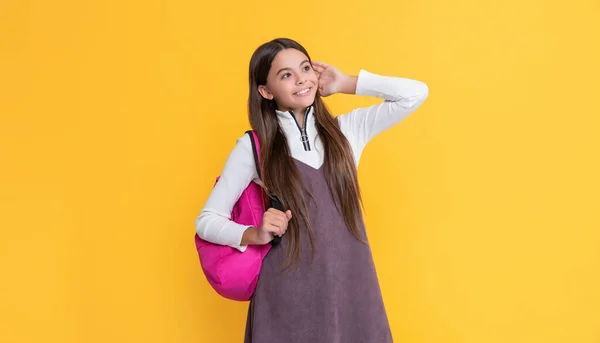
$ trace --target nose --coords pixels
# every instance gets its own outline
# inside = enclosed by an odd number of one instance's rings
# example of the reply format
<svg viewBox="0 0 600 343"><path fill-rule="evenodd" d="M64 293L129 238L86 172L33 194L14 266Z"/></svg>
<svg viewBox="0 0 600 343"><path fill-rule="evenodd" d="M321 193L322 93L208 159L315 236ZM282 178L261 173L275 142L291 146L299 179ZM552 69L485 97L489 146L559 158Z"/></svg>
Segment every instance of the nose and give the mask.
<svg viewBox="0 0 600 343"><path fill-rule="evenodd" d="M301 77L298 77L296 83L299 85L301 85L305 83L306 81L306 80L303 76L299 76Z"/></svg>

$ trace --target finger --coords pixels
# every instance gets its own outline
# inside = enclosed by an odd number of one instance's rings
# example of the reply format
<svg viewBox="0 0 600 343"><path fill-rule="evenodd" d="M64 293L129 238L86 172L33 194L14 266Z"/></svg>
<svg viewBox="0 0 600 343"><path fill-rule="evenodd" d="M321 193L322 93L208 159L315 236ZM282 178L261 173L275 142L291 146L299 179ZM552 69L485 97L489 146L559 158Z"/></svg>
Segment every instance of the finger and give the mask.
<svg viewBox="0 0 600 343"><path fill-rule="evenodd" d="M323 62L317 61L313 61L312 64L316 66L318 66L324 69L328 67L328 64L327 64Z"/></svg>
<svg viewBox="0 0 600 343"><path fill-rule="evenodd" d="M284 212L275 208L271 207L272 208L269 208L267 212L268 212L278 215L282 215Z"/></svg>
<svg viewBox="0 0 600 343"><path fill-rule="evenodd" d="M288 227L288 222L286 218L281 224L280 229L281 227L281 234L285 233L286 232Z"/></svg>
<svg viewBox="0 0 600 343"><path fill-rule="evenodd" d="M282 227L281 225L282 231L282 235L286 233L284 232L287 232L289 225L289 221L291 217L291 211L287 210L282 219ZM289 213L289 217L288 215Z"/></svg>
<svg viewBox="0 0 600 343"><path fill-rule="evenodd" d="M282 220L280 221L285 221L289 220L290 217L291 219L291 212L292 211L288 210L285 212L279 210L274 210L269 214L275 218L278 218Z"/></svg>
<svg viewBox="0 0 600 343"><path fill-rule="evenodd" d="M318 72L318 73L322 73L326 68L326 67L320 64L313 64L312 66L314 70Z"/></svg>
<svg viewBox="0 0 600 343"><path fill-rule="evenodd" d="M271 217L275 217L280 216L285 214L281 211L273 208L269 208L267 212L266 211L266 216Z"/></svg>
<svg viewBox="0 0 600 343"><path fill-rule="evenodd" d="M285 212L273 209L273 211L269 211L265 216L264 221L268 224L276 226L282 230L281 234L285 233L287 229L289 220L293 217L292 216L290 209Z"/></svg>
<svg viewBox="0 0 600 343"><path fill-rule="evenodd" d="M286 226L288 220L287 219L286 215L282 212L281 214L275 214L271 215L267 218L266 219L266 223L272 225L273 225L281 229L282 228Z"/></svg>
<svg viewBox="0 0 600 343"><path fill-rule="evenodd" d="M272 224L267 224L265 228L267 231L268 232L275 236L281 236L281 229L279 226Z"/></svg>
<svg viewBox="0 0 600 343"><path fill-rule="evenodd" d="M277 225L277 228L279 228L279 231L277 231L277 234L280 238L285 232L285 225L286 227L285 223L280 224L282 225Z"/></svg>
<svg viewBox="0 0 600 343"><path fill-rule="evenodd" d="M284 226L285 228L286 222L287 221L280 217L276 217L278 218L273 218L269 223L281 229L283 229Z"/></svg>

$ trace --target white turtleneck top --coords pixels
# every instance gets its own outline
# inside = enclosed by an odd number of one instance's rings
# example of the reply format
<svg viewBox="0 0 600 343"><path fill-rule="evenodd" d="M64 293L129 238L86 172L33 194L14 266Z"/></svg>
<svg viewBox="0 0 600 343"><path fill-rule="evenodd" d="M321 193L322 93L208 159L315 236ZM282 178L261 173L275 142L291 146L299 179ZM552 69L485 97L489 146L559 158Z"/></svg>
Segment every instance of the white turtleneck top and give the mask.
<svg viewBox="0 0 600 343"><path fill-rule="evenodd" d="M380 103L369 107L355 109L350 112L338 116L341 130L348 139L354 154L357 166L363 150L368 142L378 134L400 122L419 107L428 96L428 86L420 81L403 78L377 75L361 69L358 76L356 95L373 96L385 100ZM208 199L196 220L196 231L199 237L207 241L217 244L231 246L243 252L247 247L240 243L244 232L249 226L232 222L230 214L235 204L244 190L252 181L261 184L256 171L251 142L247 134L237 139L237 143L229 155L221 174ZM312 105L306 114L306 132L311 148L306 151L301 138L301 132L292 114L288 112L277 111L279 123L287 139L292 157L316 169L320 167L324 160L324 152L323 145L318 135Z"/></svg>

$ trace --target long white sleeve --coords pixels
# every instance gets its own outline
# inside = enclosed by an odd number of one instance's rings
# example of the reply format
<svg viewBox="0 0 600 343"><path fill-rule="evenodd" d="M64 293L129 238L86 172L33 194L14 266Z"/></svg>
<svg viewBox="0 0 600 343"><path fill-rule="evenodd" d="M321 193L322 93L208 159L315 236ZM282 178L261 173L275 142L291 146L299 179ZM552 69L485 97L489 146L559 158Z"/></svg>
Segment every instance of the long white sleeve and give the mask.
<svg viewBox="0 0 600 343"><path fill-rule="evenodd" d="M205 240L216 244L227 245L236 248L241 251L245 250L247 246L240 245L242 237L244 232L249 226L237 224L231 220L231 212L235 204L249 183L257 178L251 142L249 136L246 134L239 138L234 148L229 155L219 179L212 191L205 205L196 221L196 231L199 237Z"/></svg>
<svg viewBox="0 0 600 343"><path fill-rule="evenodd" d="M341 128L353 147L357 163L362 151L368 142L377 135L400 122L417 109L428 97L429 90L427 85L420 81L405 78L386 76L380 76L361 69L358 77L356 91L356 95L374 96L386 100L378 104L368 107L355 109L348 113L338 116Z"/></svg>

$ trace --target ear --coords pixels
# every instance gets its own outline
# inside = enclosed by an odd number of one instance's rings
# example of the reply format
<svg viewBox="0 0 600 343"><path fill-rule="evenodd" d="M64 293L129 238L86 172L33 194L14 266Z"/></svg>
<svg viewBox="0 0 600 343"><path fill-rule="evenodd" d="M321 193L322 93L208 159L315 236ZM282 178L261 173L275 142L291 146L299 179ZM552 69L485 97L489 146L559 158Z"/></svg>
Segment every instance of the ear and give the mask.
<svg viewBox="0 0 600 343"><path fill-rule="evenodd" d="M273 100L274 97L272 93L269 92L266 86L262 85L258 86L258 88L259 93L266 99L269 100Z"/></svg>

